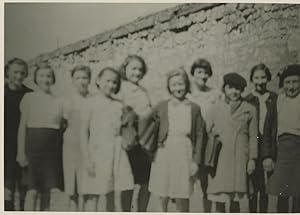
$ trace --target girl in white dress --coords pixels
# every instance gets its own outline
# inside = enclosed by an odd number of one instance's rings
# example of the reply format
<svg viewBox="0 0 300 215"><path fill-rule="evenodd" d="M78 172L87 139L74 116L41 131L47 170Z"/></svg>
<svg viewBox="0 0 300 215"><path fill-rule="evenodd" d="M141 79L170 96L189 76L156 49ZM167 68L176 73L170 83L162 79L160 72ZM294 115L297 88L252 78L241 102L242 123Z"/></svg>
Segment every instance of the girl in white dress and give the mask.
<svg viewBox="0 0 300 215"><path fill-rule="evenodd" d="M83 174L82 183L82 192L87 195L86 210L97 211L98 200L100 195L106 195L106 211L114 211L114 204L113 191L120 191L133 189L133 178L128 158L126 152L122 149L120 132L122 109L122 103L112 97L120 90L120 76L118 72L112 68L104 68L99 74L96 80L96 84L100 90L98 94L89 99L82 121L81 137L81 141L83 152L84 165L86 169Z"/></svg>
<svg viewBox="0 0 300 215"><path fill-rule="evenodd" d="M67 128L64 134L63 155L63 163L65 192L69 197L69 210L73 211L82 210L82 200L81 196L82 192L81 186L82 168L82 158L80 146L81 113L83 109L83 104L86 102L89 95L88 87L90 83L91 77L91 70L88 66L81 65L74 67L71 71L72 82L74 87L74 93L64 101L64 117L67 122Z"/></svg>
<svg viewBox="0 0 300 215"><path fill-rule="evenodd" d="M158 148L152 165L149 186L149 190L154 194L160 196L160 202L161 210L166 212L168 207L168 202L170 198L175 199L177 210L180 212L189 212L189 199L193 190L193 184L198 168L201 163L202 146L205 129L204 121L201 115L200 107L186 98L186 95L189 91L189 80L187 75L184 70L179 69L170 72L167 81L167 88L172 98L161 102L153 109L159 119L160 123L158 138Z"/></svg>

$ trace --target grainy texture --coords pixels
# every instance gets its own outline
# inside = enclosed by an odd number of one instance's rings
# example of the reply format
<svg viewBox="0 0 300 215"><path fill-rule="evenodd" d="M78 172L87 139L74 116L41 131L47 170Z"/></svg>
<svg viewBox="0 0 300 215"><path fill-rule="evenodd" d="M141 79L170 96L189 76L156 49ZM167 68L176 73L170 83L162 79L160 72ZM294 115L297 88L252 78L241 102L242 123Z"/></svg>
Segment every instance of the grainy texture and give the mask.
<svg viewBox="0 0 300 215"><path fill-rule="evenodd" d="M269 66L273 74L277 74L286 64L300 62L300 32L299 28L300 6L284 4L181 4L181 5L138 19L128 24L61 48L49 53L43 54L30 61L31 69L36 62L48 61L55 70L58 77L58 81L55 87L57 93L68 92L69 70L74 66L80 64L88 64L94 71L93 77L104 66L111 66L118 67L128 54L138 54L144 57L149 68L149 73L143 80L144 85L149 89L151 97L155 101L160 100L165 92L165 74L171 68L182 65L189 71L192 62L198 57L205 57L212 63L214 74L211 80L211 84L220 87L223 74L230 72L237 72L248 78L251 67L256 64L262 62ZM275 81L271 82L271 87L276 89L278 79L274 77Z"/></svg>
<svg viewBox="0 0 300 215"><path fill-rule="evenodd" d="M138 19L128 24L61 48L49 53L43 54L30 61L30 77L27 84L32 85L34 65L42 61L46 61L55 69L57 82L54 89L58 95L68 94L70 87L70 69L79 64L89 65L93 71L93 79L103 66L112 66L117 68L128 54L139 54L145 59L150 71L142 82L149 91L154 103L161 99L166 93L165 75L169 69L182 65L189 71L192 63L196 58L201 57L208 59L213 67L214 75L209 82L213 85L220 88L223 74L230 72L238 72L248 80L251 67L258 63L263 62L270 68L274 78L270 84L272 89L277 90L277 79L276 75L287 63L300 63L300 32L299 28L300 18L300 5L274 4L181 4L181 5ZM191 200L191 211L201 211L201 201L199 194L198 185L196 191ZM149 206L149 211L156 211L157 203L153 197ZM66 210L66 198L62 197L60 210Z"/></svg>

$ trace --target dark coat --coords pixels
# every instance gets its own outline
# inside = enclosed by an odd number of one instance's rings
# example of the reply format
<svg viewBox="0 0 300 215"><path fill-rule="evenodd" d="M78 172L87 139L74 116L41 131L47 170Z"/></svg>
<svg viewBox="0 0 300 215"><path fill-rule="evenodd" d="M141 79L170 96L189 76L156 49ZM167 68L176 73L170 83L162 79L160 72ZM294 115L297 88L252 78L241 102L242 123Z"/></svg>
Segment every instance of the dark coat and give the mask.
<svg viewBox="0 0 300 215"><path fill-rule="evenodd" d="M158 147L162 146L167 138L168 134L169 123L168 118L168 104L169 100L164 100L159 103L144 121L144 125L141 125L139 135L140 142L143 148L148 151L151 151L151 153L155 153ZM206 138L206 129L204 120L203 120L200 108L197 104L191 102L191 106L192 110L191 111L192 116L191 127L191 131L189 135L193 149L193 158L195 162L199 164L203 164L204 158L203 153L204 155L204 150ZM140 141L144 139L145 134L149 135L150 132L152 134L152 138L148 138L149 141Z"/></svg>
<svg viewBox="0 0 300 215"><path fill-rule="evenodd" d="M128 106L124 106L122 109L121 123L121 127L120 131L122 138L122 148L126 150L128 150L132 148L136 145L138 144L138 136L137 132L138 120L138 115L134 112L132 108Z"/></svg>
<svg viewBox="0 0 300 215"><path fill-rule="evenodd" d="M263 134L259 134L258 159L273 158L271 159L276 160L277 148L277 94L273 92L268 92L270 93L269 97L266 102L267 111L266 116L265 122L264 123ZM251 93L244 99L256 107L257 111L257 116L259 120L259 102L258 98Z"/></svg>

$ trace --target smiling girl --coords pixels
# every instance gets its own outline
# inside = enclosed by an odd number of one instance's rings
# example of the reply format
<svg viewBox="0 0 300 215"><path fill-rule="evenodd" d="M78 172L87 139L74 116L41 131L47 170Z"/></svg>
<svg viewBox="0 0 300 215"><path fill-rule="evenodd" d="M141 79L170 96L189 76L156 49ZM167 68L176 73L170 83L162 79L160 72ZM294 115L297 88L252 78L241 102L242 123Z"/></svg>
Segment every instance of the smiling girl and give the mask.
<svg viewBox="0 0 300 215"><path fill-rule="evenodd" d="M277 131L278 143L277 158L273 174L269 182L268 192L270 195L279 197L278 202L278 212L282 213L291 212L300 213L300 158L300 102L300 64L294 64L286 67L280 76L279 87L283 89L283 92L278 96L277 105L277 119L278 117ZM264 147L271 149L272 147L271 143L266 142ZM293 204L289 204L289 199L293 200Z"/></svg>
<svg viewBox="0 0 300 215"><path fill-rule="evenodd" d="M154 109L152 113L155 117L159 118L158 145L154 160L152 163L150 180L149 185L149 190L154 194L160 196L160 207L163 212L167 212L169 199L175 199L178 212L189 212L189 199L193 191L193 183L200 164L202 160L201 155L203 151L205 128L205 124L201 114L200 107L186 98L187 93L190 91L190 84L187 73L182 69L175 69L168 73L167 80L167 88L170 95L170 99L160 102Z"/></svg>
<svg viewBox="0 0 300 215"><path fill-rule="evenodd" d="M90 98L86 106L87 110L83 114L81 130L81 145L85 171L82 178L82 191L86 198L85 211L98 211L98 202L100 195L104 195L106 200L106 211L114 211L114 191L119 192L126 190L132 190L134 185L130 165L126 151L121 147L121 136L120 131L121 127L122 103L118 100L114 98L115 94L119 92L121 83L120 74L113 68L108 67L101 70L96 79L96 84L99 90L98 94Z"/></svg>
<svg viewBox="0 0 300 215"><path fill-rule="evenodd" d="M129 106L133 109L140 119L144 118L151 110L151 102L148 93L147 89L140 85L140 81L143 79L147 72L147 67L145 62L143 58L137 55L129 55L124 61L120 69L123 79L121 91L121 98L125 106ZM151 161L146 153L142 150L140 145L136 144L127 148L127 153L129 157L130 162L134 177L134 181L136 185L138 185L137 189L138 193L137 198L137 211L142 212L146 212L150 196L148 189L149 177L150 175ZM122 205L123 211L131 211L132 200L133 194L133 190L129 190L122 193Z"/></svg>
<svg viewBox="0 0 300 215"><path fill-rule="evenodd" d="M266 189L265 185L267 182L265 177L269 177L272 172L276 155L276 125L277 127L276 117L277 107L276 109L277 94L267 89L267 85L271 80L271 73L269 69L266 65L261 63L254 66L251 70L250 77L250 81L254 87L253 91L248 95L247 95L245 99L256 107L258 120L258 157L256 161L256 169L253 175L253 180L255 191L254 195L250 197L250 212L267 212L268 201L268 197L266 193ZM267 152L264 147L264 142L269 142L267 143L271 145Z"/></svg>
<svg viewBox="0 0 300 215"><path fill-rule="evenodd" d="M216 203L216 208L217 212L225 212L225 207L230 205L229 212L248 212L248 207L238 203L246 202L248 205L248 175L252 174L255 168L255 160L257 157L257 119L256 110L254 106L243 100L241 94L246 86L246 81L243 77L236 73L229 73L224 76L224 82L223 87L224 99L222 99L214 106L210 116L207 120L207 130L215 136L222 144L218 159L215 176L209 178L208 189L208 199Z"/></svg>
<svg viewBox="0 0 300 215"><path fill-rule="evenodd" d="M71 71L72 83L74 87L74 91L72 95L66 99L64 106L64 117L67 121L67 128L64 134L63 155L64 179L65 188L65 192L69 195L70 199L69 204L69 209L72 211L77 211L82 209L82 205L80 205L81 196L82 192L82 156L80 141L81 117L84 105L89 98L89 94L88 87L90 83L91 77L91 70L88 66L82 65L74 67Z"/></svg>
<svg viewBox="0 0 300 215"><path fill-rule="evenodd" d="M26 169L20 167L16 161L17 151L17 135L21 112L20 114L19 106L22 99L25 94L32 91L32 90L26 87L23 83L28 74L28 68L27 63L23 60L18 58L10 59L5 67L5 77L7 80L4 90L4 150L4 163L5 205L5 210L9 211L18 209L23 210L24 208L24 200L26 189L26 182L25 178L26 174ZM14 202L16 190L19 190L20 194L20 202Z"/></svg>
<svg viewBox="0 0 300 215"><path fill-rule="evenodd" d="M55 75L53 70L50 66L43 64L36 69L34 75L34 82L38 85L39 89L35 92L29 93L24 96L20 104L21 116L18 137L18 149L17 160L21 166L28 166L28 173L29 177L28 186L28 190L25 201L25 210L34 211L36 207L37 192L50 193L50 210L55 204L59 191L63 186L62 159L62 134L61 130L63 109L61 100L52 94L51 89L55 82ZM46 210L49 208L43 208Z"/></svg>

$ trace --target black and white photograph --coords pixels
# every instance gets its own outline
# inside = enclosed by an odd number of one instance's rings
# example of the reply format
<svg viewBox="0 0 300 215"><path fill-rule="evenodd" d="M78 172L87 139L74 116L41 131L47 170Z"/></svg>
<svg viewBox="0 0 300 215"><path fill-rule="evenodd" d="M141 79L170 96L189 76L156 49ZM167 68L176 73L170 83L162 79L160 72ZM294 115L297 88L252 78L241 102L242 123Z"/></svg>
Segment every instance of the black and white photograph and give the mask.
<svg viewBox="0 0 300 215"><path fill-rule="evenodd" d="M265 3L242 1L238 2L202 3L180 1L168 2L16 2L4 1L4 33L3 92L4 96L3 139L3 211L101 212L263 213L300 213L300 1L293 2Z"/></svg>

